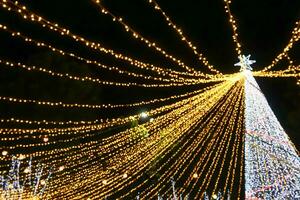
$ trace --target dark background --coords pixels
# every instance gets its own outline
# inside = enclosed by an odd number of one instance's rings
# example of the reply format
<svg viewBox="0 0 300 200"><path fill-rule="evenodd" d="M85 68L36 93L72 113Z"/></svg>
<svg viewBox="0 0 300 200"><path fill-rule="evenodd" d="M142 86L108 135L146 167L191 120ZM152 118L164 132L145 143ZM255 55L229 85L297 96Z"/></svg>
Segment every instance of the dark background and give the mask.
<svg viewBox="0 0 300 200"><path fill-rule="evenodd" d="M58 79L36 72L29 72L19 69L10 69L1 64L0 73L0 95L43 100L96 104L105 103L127 103L175 94L180 94L204 86L190 87L164 88L118 88ZM158 53L148 48L143 44L131 38L118 23L113 23L109 16L102 15L98 8L90 1L78 0L32 0L22 2L31 10L51 21L56 22L91 41L97 41L105 46L132 57L158 65L167 66L174 69L178 69ZM257 62L253 67L258 70L269 64L288 42L295 23L300 17L300 0L254 0L250 1L232 1L232 12L236 18L243 52L252 56ZM199 1L191 0L181 1L177 0L167 1L158 1L162 8L184 32L188 37L218 70L224 73L236 72L240 69L232 66L237 60L231 35L231 28L225 14L223 1L203 0ZM206 70L192 53L166 24L161 16L149 6L146 0L106 0L102 3L111 11L118 16L122 16L124 20L136 30L150 40L154 41L176 57L181 59L187 64L196 68ZM143 82L139 80L134 80L77 61L22 42L23 41L11 37L6 33L0 31L0 57L5 59L30 65L43 66L56 71L98 77L105 80L125 82L132 81ZM295 79L277 78L256 78L260 86L277 117L299 150L300 110L300 92ZM0 102L0 118L7 118L11 117L36 120L91 120L102 117L108 117L132 114L149 109L149 107L139 108L128 110L111 110L66 109L27 105L19 105ZM96 53L57 34L32 23L23 20L20 16L0 8L0 22L15 30L20 31L31 37L39 40L46 41L54 46L77 54L110 65L116 65L127 69L127 64L118 61L106 55ZM297 65L300 60L300 46L298 42L289 54Z"/></svg>

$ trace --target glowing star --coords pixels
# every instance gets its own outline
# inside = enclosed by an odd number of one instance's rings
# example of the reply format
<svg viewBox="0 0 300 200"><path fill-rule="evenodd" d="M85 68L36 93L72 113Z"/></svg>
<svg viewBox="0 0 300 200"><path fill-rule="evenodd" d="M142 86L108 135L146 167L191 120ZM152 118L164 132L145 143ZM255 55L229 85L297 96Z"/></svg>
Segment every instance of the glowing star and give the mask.
<svg viewBox="0 0 300 200"><path fill-rule="evenodd" d="M255 63L257 61L253 60L250 60L250 55L251 57L250 53L248 56L243 55L239 56L239 59L241 61L233 65L236 66L240 66L240 68L241 66L240 71L248 70L252 70L252 69L251 65Z"/></svg>

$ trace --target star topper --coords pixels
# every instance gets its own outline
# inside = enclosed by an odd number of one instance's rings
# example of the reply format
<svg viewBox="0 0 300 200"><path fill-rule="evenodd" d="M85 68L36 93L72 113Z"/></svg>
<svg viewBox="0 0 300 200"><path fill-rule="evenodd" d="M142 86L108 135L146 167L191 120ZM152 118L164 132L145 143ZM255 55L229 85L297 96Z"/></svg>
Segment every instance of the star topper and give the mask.
<svg viewBox="0 0 300 200"><path fill-rule="evenodd" d="M250 53L248 56L243 55L239 56L239 59L241 61L233 65L236 66L240 66L240 68L241 66L240 71L248 70L252 70L252 69L251 65L255 63L257 61L253 60L250 60L250 55L251 57Z"/></svg>

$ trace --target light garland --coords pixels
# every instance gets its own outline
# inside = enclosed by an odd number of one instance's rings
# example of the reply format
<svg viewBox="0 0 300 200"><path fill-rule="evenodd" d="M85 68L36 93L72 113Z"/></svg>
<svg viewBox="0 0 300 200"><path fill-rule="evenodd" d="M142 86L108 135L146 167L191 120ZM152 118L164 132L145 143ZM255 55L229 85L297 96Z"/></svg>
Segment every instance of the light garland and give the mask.
<svg viewBox="0 0 300 200"><path fill-rule="evenodd" d="M230 8L231 0L224 0L225 4L224 9L225 7L225 12L227 13L229 18L229 22L231 26L233 33L232 37L236 47L235 49L238 56L239 58L242 54L241 45L238 38L239 36L237 30L238 29L237 26L236 21L234 17L231 12Z"/></svg>
<svg viewBox="0 0 300 200"><path fill-rule="evenodd" d="M202 53L200 53L197 51L197 47L185 36L183 32L170 18L161 8L158 3L154 0L148 0L149 4L157 11L163 16L166 21L168 26L172 28L186 45L190 48L197 57L210 71L219 74L223 74L219 72L221 71L216 70L215 67L208 62L207 58L204 57Z"/></svg>
<svg viewBox="0 0 300 200"><path fill-rule="evenodd" d="M88 64L93 64L99 67L110 70L117 70L117 72L121 74L125 73L125 71L121 71L117 69L119 68L113 67L109 67L98 62L94 60L91 60L81 57L78 56L73 53L67 52L60 49L55 48L52 46L43 42L38 41L34 40L33 39L23 35L19 32L15 32L9 29L7 26L0 24L0 29L5 31L11 33L12 36L20 38L24 41L28 43L36 45L38 47L43 47L48 49L54 52L58 53L62 55L66 55L79 60L87 63ZM177 86L181 86L186 84L181 83L159 84L149 84L127 83L120 83L109 81L102 81L99 79L94 79L90 77L83 77L71 76L67 74L57 73L54 72L40 67L35 68L35 67L31 69L29 66L30 70L35 70L52 75L53 76L62 77L66 77L70 79L82 81L91 81L96 83L100 83L105 85L109 85L127 87L133 86L146 87L156 87ZM17 64L15 65L9 61L7 65L11 66L11 64L13 64L13 66L21 66L28 69L29 68L21 64ZM208 80L204 79L199 79L200 82L210 82L208 78ZM129 75L132 75L136 73L132 73L128 72ZM144 79L149 79L149 77L144 77ZM217 79L223 77L214 77ZM159 80L165 80L163 79L156 79ZM3 62L4 64L8 62ZM141 76L137 75L135 75L139 77Z"/></svg>
<svg viewBox="0 0 300 200"><path fill-rule="evenodd" d="M94 1L104 14L108 15L135 38L160 53L185 70L185 72L175 71L139 61L104 47L99 43L93 42L73 33L69 30L30 11L18 1L0 0L3 8L20 14L23 18L62 35L95 51L108 54L137 68L142 69L144 73L139 73L123 70L115 66L104 65L97 61L82 57L26 36L22 33L11 30L6 26L0 24L0 29L25 42L34 45L97 67L131 77L154 82L145 84L141 83L107 81L87 76L75 76L54 71L42 66L31 66L18 62L0 60L1 67L15 68L42 73L53 77L117 87L173 87L194 85L202 83L212 83L211 85L191 92L125 104L84 104L0 96L0 101L12 104L29 105L37 105L40 109L52 108L59 112L59 108L98 111L102 109L119 109L151 105L151 109L142 109L136 114L128 114L123 117L73 121L33 120L16 118L0 119L1 125L8 126L0 129L1 156L0 169L5 170L12 154L24 159L34 156L37 161L53 167L51 174L51 184L47 184L48 179L41 178L41 170L38 170L39 182L34 194L37 198L54 199L129 199L133 197L140 199L168 198L179 199L186 197L197 199L242 199L244 179L246 198L276 198L283 195L285 199L294 198L299 187L299 169L300 161L297 151L285 133L268 105L253 76L272 77L288 77L299 78L299 68L287 53L299 39L299 28L293 30L293 39L284 52L283 56L288 62L287 68L279 71L263 70L251 73L249 70L253 61L241 54L241 47L238 38L236 22L230 11L230 0L225 0L225 10L228 14L233 31L233 38L240 61L237 65L241 67L240 73L223 75L215 69L165 13L154 0L149 0L150 5L163 15L168 24L193 51L196 56L215 74L205 74L190 67L138 33L120 18L108 11L98 0ZM20 186L16 192L5 186L3 194L11 196L11 192L19 196ZM40 182L47 186L47 194L44 196L44 189L40 190ZM13 184L17 183L16 179L2 179L7 182L12 180ZM19 166L20 161L14 161L13 166ZM33 194L28 190L25 195ZM26 168L27 173L32 171ZM157 180L156 184L151 180ZM224 176L225 180L220 179Z"/></svg>
<svg viewBox="0 0 300 200"><path fill-rule="evenodd" d="M274 67L275 67L278 62L285 58L287 58L289 60L288 56L288 52L292 49L294 45L300 38L300 20L295 23L295 26L292 32L292 35L288 43L285 47L282 52L277 55L275 59L271 62L271 64L265 67L261 70L258 70L264 72L268 71Z"/></svg>
<svg viewBox="0 0 300 200"><path fill-rule="evenodd" d="M67 37L90 48L113 56L117 59L120 59L142 69L153 71L160 74L167 76L176 77L179 75L190 75L195 76L195 74L189 74L168 69L169 68L155 66L149 63L142 62L132 58L126 56L120 53L116 53L114 50L105 48L101 44L97 42L93 42L86 39L73 33L66 28L56 23L51 22L37 14L30 11L25 6L21 4L17 1L13 2L9 0L2 0L1 5L2 3L3 7L10 11L14 11L19 14L22 15L23 19L38 23L43 27L49 29L47 30L58 32L62 36Z"/></svg>
<svg viewBox="0 0 300 200"><path fill-rule="evenodd" d="M131 37L142 42L147 46L157 51L167 58L171 61L175 63L182 68L186 70L186 71L195 75L206 75L198 71L195 71L195 69L188 66L183 62L167 52L162 48L158 46L158 44L147 39L143 36L137 32L132 28L125 22L124 22L123 18L119 17L116 16L103 6L99 0L93 0L93 1L99 8L102 14L110 16L113 22L120 24L125 30L126 32L130 33Z"/></svg>

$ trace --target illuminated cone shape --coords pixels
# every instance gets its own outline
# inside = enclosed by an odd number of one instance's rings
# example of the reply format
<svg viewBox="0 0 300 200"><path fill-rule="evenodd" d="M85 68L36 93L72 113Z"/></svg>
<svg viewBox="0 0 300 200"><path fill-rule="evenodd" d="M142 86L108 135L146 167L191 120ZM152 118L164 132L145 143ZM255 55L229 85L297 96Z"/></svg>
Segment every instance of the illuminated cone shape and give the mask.
<svg viewBox="0 0 300 200"><path fill-rule="evenodd" d="M245 143L245 187L246 199L250 200L259 199L283 199L300 199L300 159L293 144L291 142L268 104L266 99L254 78L249 70L243 70L246 76L245 85L245 123L246 128Z"/></svg>

